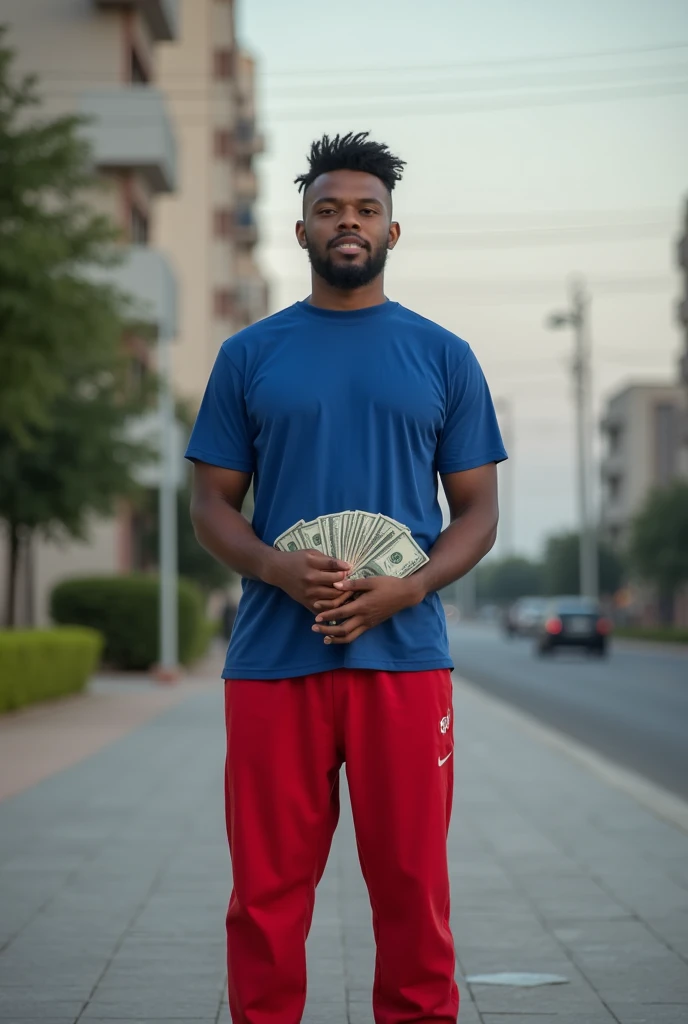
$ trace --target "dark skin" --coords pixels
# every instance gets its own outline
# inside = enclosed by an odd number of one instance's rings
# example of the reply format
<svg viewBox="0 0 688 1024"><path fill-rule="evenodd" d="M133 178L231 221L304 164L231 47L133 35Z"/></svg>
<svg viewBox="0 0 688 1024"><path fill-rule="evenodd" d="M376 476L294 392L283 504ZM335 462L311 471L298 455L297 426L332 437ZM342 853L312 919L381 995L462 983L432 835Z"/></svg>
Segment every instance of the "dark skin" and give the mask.
<svg viewBox="0 0 688 1024"><path fill-rule="evenodd" d="M278 587L317 616L312 630L323 635L324 644L349 643L405 608L417 605L427 596L465 575L494 546L498 516L496 465L491 464L441 477L452 520L430 551L428 564L407 578L379 577L355 581L346 579L350 565L316 551L281 552L261 541L240 511L251 481L251 474L195 462L191 516L199 542L219 560L244 577ZM296 224L296 238L305 249L307 240L323 255L335 261L364 263L382 244L391 250L399 239L400 227L392 218L391 197L378 177L355 171L338 171L322 175L308 188L304 198L304 218ZM311 304L328 309L346 311L377 305L385 301L383 274L361 287L350 289L335 288L312 270Z"/></svg>
<svg viewBox="0 0 688 1024"><path fill-rule="evenodd" d="M299 245L306 249L306 237L320 254L330 256L335 264L364 264L371 252L383 246L390 250L394 248L400 236L400 226L392 217L392 203L390 194L381 180L376 176L356 171L342 170L321 175L311 184L304 196L304 218L296 223L296 235ZM312 287L310 303L321 308L343 311L360 309L380 304L385 301L383 274L381 274L368 284L351 290L335 288L312 270ZM337 243L348 238L361 240L363 247L359 252L346 252L337 248Z"/></svg>

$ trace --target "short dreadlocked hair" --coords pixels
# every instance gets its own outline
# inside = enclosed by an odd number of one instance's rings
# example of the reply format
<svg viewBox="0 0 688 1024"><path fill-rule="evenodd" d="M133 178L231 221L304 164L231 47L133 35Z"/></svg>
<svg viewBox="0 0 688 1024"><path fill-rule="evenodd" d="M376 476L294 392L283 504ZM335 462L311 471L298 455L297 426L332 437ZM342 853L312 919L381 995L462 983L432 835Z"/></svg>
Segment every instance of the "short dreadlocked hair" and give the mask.
<svg viewBox="0 0 688 1024"><path fill-rule="evenodd" d="M391 194L397 181L401 179L406 162L390 152L387 145L369 140L369 132L350 133L341 136L338 134L332 139L326 134L311 144L310 153L308 157L309 170L295 179L299 192L304 191L322 174L338 170L353 170L371 174L379 178Z"/></svg>

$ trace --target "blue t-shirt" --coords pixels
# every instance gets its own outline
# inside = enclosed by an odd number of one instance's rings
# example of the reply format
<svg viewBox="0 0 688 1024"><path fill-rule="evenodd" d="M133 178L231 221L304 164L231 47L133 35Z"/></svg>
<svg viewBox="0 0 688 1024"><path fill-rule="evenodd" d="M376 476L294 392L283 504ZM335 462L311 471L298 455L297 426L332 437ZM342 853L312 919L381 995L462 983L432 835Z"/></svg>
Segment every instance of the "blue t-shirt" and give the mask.
<svg viewBox="0 0 688 1024"><path fill-rule="evenodd" d="M269 545L295 522L352 509L385 514L407 525L418 543L427 553L443 528L438 498L438 475L466 470L506 458L489 390L479 365L467 342L393 301L351 312L328 311L303 301L245 329L225 342L219 351L186 452L189 459L255 474L253 527L257 536ZM436 592L360 636L349 645L324 645L322 636L311 631L315 615L279 589L259 581L245 580L227 656L224 677L264 679L295 677L344 667L399 671L418 671L452 667L442 606Z"/></svg>

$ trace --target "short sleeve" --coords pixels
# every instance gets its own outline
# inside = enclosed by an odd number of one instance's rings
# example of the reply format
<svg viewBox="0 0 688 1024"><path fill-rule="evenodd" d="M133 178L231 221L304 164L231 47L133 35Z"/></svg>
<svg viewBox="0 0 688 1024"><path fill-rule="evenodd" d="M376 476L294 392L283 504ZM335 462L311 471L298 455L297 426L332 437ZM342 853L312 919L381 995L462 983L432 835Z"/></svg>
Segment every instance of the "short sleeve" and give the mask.
<svg viewBox="0 0 688 1024"><path fill-rule="evenodd" d="M445 417L438 445L436 462L438 472L444 474L463 471L493 462L502 462L508 457L503 444L491 395L480 365L472 350L468 348L463 358L450 364L447 383L447 403Z"/></svg>
<svg viewBox="0 0 688 1024"><path fill-rule="evenodd" d="M185 455L187 459L204 462L224 468L250 472L254 471L254 456L244 394L244 376L224 349L220 348L192 432Z"/></svg>

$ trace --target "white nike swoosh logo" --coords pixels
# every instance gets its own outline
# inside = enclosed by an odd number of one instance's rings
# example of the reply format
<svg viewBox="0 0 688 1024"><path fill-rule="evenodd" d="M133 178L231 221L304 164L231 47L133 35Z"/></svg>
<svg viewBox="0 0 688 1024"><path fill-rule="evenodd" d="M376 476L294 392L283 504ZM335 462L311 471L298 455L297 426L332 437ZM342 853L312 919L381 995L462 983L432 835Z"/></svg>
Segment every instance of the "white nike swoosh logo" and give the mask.
<svg viewBox="0 0 688 1024"><path fill-rule="evenodd" d="M451 756L453 752L453 749L446 757L442 758L438 758L438 766L442 766Z"/></svg>

